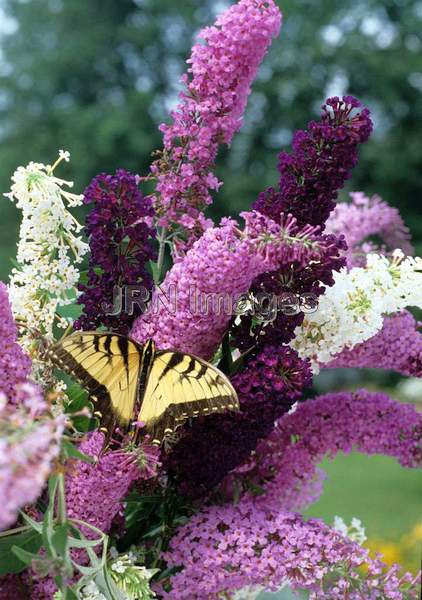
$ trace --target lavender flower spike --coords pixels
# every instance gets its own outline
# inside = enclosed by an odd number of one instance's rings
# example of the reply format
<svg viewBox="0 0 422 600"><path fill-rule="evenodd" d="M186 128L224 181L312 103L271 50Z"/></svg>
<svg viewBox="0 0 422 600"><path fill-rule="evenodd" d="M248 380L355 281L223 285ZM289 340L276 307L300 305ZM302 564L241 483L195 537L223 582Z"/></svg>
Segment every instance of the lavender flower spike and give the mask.
<svg viewBox="0 0 422 600"><path fill-rule="evenodd" d="M233 314L233 307L241 294L246 293L257 276L294 261L305 264L312 260L316 261L326 249L325 243L319 239L316 228L306 226L302 229L298 228L293 217L283 219L277 223L256 212L242 213L246 225L243 232L233 219L224 219L219 227L208 229L189 251L183 259L176 263L168 273L161 287L154 292L149 310L135 322L131 334L134 339L140 342L152 337L159 348L171 348L209 358L219 345Z"/></svg>
<svg viewBox="0 0 422 600"><path fill-rule="evenodd" d="M411 313L405 311L391 316L385 317L382 329L374 336L350 349L345 349L341 352L330 362L322 366L326 368L375 368L392 370L405 376L422 377L422 334L421 330L422 324L417 322Z"/></svg>
<svg viewBox="0 0 422 600"><path fill-rule="evenodd" d="M66 493L69 516L82 520L106 532L110 529L113 520L122 508L122 502L132 483L138 480L153 477L156 473L158 450L155 446L144 444L137 449L135 454L121 450L102 453L104 442L104 434L96 430L80 447L81 452L98 459L96 463L90 464L81 461L77 462L76 469L66 480Z"/></svg>
<svg viewBox="0 0 422 600"><path fill-rule="evenodd" d="M170 125L160 125L164 136L164 149L159 159L153 163L151 170L157 181L154 205L159 217L159 225L165 227L180 225L188 231L191 238L195 239L211 223L203 216L203 211L212 201L210 190L217 190L221 185L212 170L220 144L229 144L233 136L241 127L243 113L253 80L271 42L272 38L278 35L281 23L281 13L273 0L241 0L219 16L214 26L205 28L198 37L206 43L197 43L193 48L191 58L187 61L190 66L187 73L182 79L185 89L181 92L179 106L171 113L172 121Z"/></svg>
<svg viewBox="0 0 422 600"><path fill-rule="evenodd" d="M60 451L60 441L64 426L64 419L62 415L51 419L47 412L48 406L36 385L25 383L16 387L13 402L16 406L6 402L5 396L0 395L0 529L5 529L10 526L16 521L19 509L25 505L34 502L41 493Z"/></svg>
<svg viewBox="0 0 422 600"><path fill-rule="evenodd" d="M29 374L31 369L31 363L30 358L26 355L17 342L17 328L13 318L8 296L7 287L3 282L0 282L0 393L5 394L12 403L15 397L13 393L17 383L25 381Z"/></svg>
<svg viewBox="0 0 422 600"><path fill-rule="evenodd" d="M404 467L415 468L422 466L422 417L413 406L394 401L385 394L360 390L356 392L331 393L300 404L294 412L283 416L270 436L259 444L255 454L240 473L229 476L248 486L251 482L262 487L265 493L256 500L263 507L272 510L300 510L317 500L322 493L321 472L317 466L325 456L333 458L340 451L347 453L354 449L369 455L380 454L393 457Z"/></svg>
<svg viewBox="0 0 422 600"><path fill-rule="evenodd" d="M341 233L345 236L348 247L346 255L349 268L355 266L364 266L366 261L366 255L371 252L391 252L397 249L401 249L405 255L410 256L414 254L414 249L412 245L410 232L404 223L397 208L390 206L378 196L367 197L362 192L355 192L350 194L352 202L348 203L344 202L337 205L327 221L327 232L335 234ZM384 244L381 248L364 238L378 234Z"/></svg>

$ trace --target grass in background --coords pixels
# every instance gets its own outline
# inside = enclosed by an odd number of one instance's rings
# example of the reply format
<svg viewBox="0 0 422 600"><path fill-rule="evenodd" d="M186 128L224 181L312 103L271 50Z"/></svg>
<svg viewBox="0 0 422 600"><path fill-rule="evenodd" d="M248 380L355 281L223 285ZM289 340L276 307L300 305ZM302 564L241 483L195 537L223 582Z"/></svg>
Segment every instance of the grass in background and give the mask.
<svg viewBox="0 0 422 600"><path fill-rule="evenodd" d="M413 548L404 556L401 546L404 538L410 535L422 521L422 479L420 471L402 467L390 457L376 456L370 457L356 453L348 455L339 455L332 461L325 460L321 465L328 475L322 498L306 511L306 515L323 519L328 524L332 524L335 515L340 515L348 524L354 516L361 519L366 531L369 547L375 546L381 551L385 550L385 560L405 558L406 562L404 566L415 572L420 568L420 541L414 540Z"/></svg>

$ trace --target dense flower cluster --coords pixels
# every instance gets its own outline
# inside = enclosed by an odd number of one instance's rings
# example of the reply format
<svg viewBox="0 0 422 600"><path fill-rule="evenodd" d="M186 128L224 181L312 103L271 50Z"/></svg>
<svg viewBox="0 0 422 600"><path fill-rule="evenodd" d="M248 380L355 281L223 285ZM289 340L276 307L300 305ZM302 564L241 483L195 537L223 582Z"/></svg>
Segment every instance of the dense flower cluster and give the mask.
<svg viewBox="0 0 422 600"><path fill-rule="evenodd" d="M240 407L240 414L211 416L195 422L165 461L165 465L170 475L176 479L179 489L191 497L205 496L216 486L229 471L245 462L258 441L270 433L276 420L291 408L293 403L301 398L303 390L311 384L311 371L308 363L299 359L296 352L287 347L265 346L257 355L248 361L243 372L234 376L232 380L239 397Z"/></svg>
<svg viewBox="0 0 422 600"><path fill-rule="evenodd" d="M168 273L162 285L154 291L151 303L146 313L137 319L131 333L132 337L141 342L152 337L159 348L175 348L207 358L211 357L219 344L229 324L238 298L249 290L253 280L260 274L293 261L305 264L320 257L331 244L331 240L320 240L313 227L298 228L294 219L288 218L278 224L256 212L242 213L246 226L242 232L237 222L231 219L224 219L219 227L209 228L193 246L182 260L178 261Z"/></svg>
<svg viewBox="0 0 422 600"><path fill-rule="evenodd" d="M82 196L71 193L64 188L73 186L73 183L57 178L53 171L62 160L69 161L69 153L61 151L59 158L53 166L31 162L27 167L19 167L12 177L13 184L10 193L6 195L21 209L23 218L20 230L17 258L18 266L12 270L10 285L10 298L14 316L28 327L20 338L25 348L31 348L33 340L33 330L38 331L52 340L54 322L58 318L58 324L64 327L68 325L67 321L57 316L57 309L72 302L71 293L75 291L79 276L78 267L89 248L78 234L82 228L67 209L82 204Z"/></svg>
<svg viewBox="0 0 422 600"><path fill-rule="evenodd" d="M213 201L209 190L217 190L221 184L212 171L219 144L229 144L234 134L241 127L243 114L252 81L273 37L278 35L281 22L281 15L273 0L241 0L218 18L214 26L206 28L198 35L205 43L198 43L193 47L189 71L183 78L185 89L181 94L181 100L176 110L172 112L173 124L160 126L164 136L164 151L158 160L153 163L151 170L157 181L154 204L159 216L159 224L165 227L175 224L180 224L194 235L202 232L210 223L203 215L204 208Z"/></svg>
<svg viewBox="0 0 422 600"><path fill-rule="evenodd" d="M3 282L0 282L0 392L6 395L13 402L13 392L17 383L25 381L31 369L31 362L29 358L17 343L17 328L10 308L7 288Z"/></svg>
<svg viewBox="0 0 422 600"><path fill-rule="evenodd" d="M94 178L84 193L84 204L94 205L87 219L86 233L89 237L90 255L88 277L87 283L81 283L78 288L83 292L77 301L84 306L84 313L75 324L75 328L90 329L103 325L121 333L127 333L132 321L139 313L139 308L135 306L138 312L131 316L126 310L115 316L107 314L113 304L113 293L115 286L142 285L147 291L153 287L152 278L146 268L147 261L155 259L155 252L151 239L154 233L153 229L148 225L153 215L151 200L141 195L138 186L139 178L121 169L114 176L101 174Z"/></svg>
<svg viewBox="0 0 422 600"><path fill-rule="evenodd" d="M280 158L280 186L278 191L271 188L262 193L253 205L255 209L277 221L285 214L292 213L297 219L299 224L319 224L323 229L330 212L334 207L338 192L343 186L357 160L358 146L368 139L372 126L368 110L360 109L360 104L355 98L345 97L341 101L337 98L328 99L319 122L311 122L306 131L297 131L293 143L293 154L281 153ZM324 286L334 285L333 273L346 264L345 254L347 247L342 232L335 231L341 235L321 235L321 241L325 239L327 250L320 259L306 265L292 263L270 273L263 274L254 281L252 288L253 293L265 292L280 295L284 293L309 293L320 295L324 292ZM303 322L303 312L287 317L280 312L268 326L251 331L251 317L242 318L239 326L234 329L237 345L244 349L253 345L257 339L269 343L287 343L293 338L295 328Z"/></svg>
<svg viewBox="0 0 422 600"><path fill-rule="evenodd" d="M347 262L349 267L358 266L365 266L366 256L369 252L374 253L393 251L400 248L405 255L413 255L414 250L410 240L410 233L396 208L389 205L376 195L369 197L359 191L350 194L352 201L348 203L340 203L335 207L326 224L326 230L332 234L344 234L347 244ZM377 235L384 244L380 247L366 238Z"/></svg>
<svg viewBox="0 0 422 600"><path fill-rule="evenodd" d="M294 260L283 262L276 272L266 272L255 279L251 287L251 293L258 298L263 293L282 300L284 296L288 301L290 295L312 296L314 305L317 297L324 293L326 287L334 284L333 272L340 270L344 266L346 261L343 255L346 245L342 236L337 237L333 235L317 234L315 241L319 242L322 251L310 261L305 263ZM300 309L297 313L286 314L280 309L272 320L261 322L256 322L251 315L243 315L231 326L236 346L243 351L248 349L257 344L276 344L289 343L294 336L295 329L302 324L305 315Z"/></svg>
<svg viewBox="0 0 422 600"><path fill-rule="evenodd" d="M414 468L422 466L422 416L410 405L401 405L384 394L361 390L356 392L342 392L330 394L299 404L295 411L282 417L273 432L258 445L255 453L248 464L230 477L241 482L251 482L263 488L266 493L257 498L257 502L274 510L300 510L318 499L322 491L322 474L317 465L327 456L332 458L339 452L349 452L354 448L368 455L379 454L395 457L402 466Z"/></svg>
<svg viewBox="0 0 422 600"><path fill-rule="evenodd" d="M181 527L171 542L170 549L165 555L168 565L185 567L171 578L171 591L163 594L163 598L183 600L217 600L222 597L230 598L233 592L248 586L261 586L270 591L275 591L288 582L293 589L309 589L313 600L342 600L346 597L352 600L374 600L378 598L417 599L418 589L417 581L408 573L400 577L395 569L383 573L383 564L368 557L368 551L317 520L305 521L301 515L269 511L259 507L249 500L243 500L234 506L213 506L191 518L187 524ZM362 578L359 571L363 565L368 569L368 577Z"/></svg>
<svg viewBox="0 0 422 600"><path fill-rule="evenodd" d="M133 482L142 479L149 479L155 475L158 462L158 448L147 444L142 444L134 452L127 452L120 450L103 452L104 442L104 434L97 431L80 445L80 451L88 456L98 459L94 464L78 461L73 472L66 480L66 495L69 507L68 512L71 517L82 520L97 527L103 531L108 532L113 520L122 508L122 502Z"/></svg>
<svg viewBox="0 0 422 600"><path fill-rule="evenodd" d="M366 341L356 345L351 350L345 349L324 367L337 368L346 367L389 369L407 376L422 377L422 333L418 330L421 326L409 312L404 312L384 319L383 327L376 335Z"/></svg>
<svg viewBox="0 0 422 600"><path fill-rule="evenodd" d="M49 416L47 403L36 386L28 383L17 385L13 404L8 403L4 394L0 396L0 529L5 529L16 521L19 509L25 505L34 502L40 494L52 469L54 462L58 457L60 449L60 441L64 426L64 417L60 415L55 418Z"/></svg>
<svg viewBox="0 0 422 600"><path fill-rule="evenodd" d="M372 125L368 109L362 108L360 102L351 96L346 96L341 99L337 97L329 98L323 108L320 122L310 122L307 130L300 130L295 133L293 141L293 155L283 152L279 156L280 183L277 191L271 188L260 195L253 207L276 221L282 213L294 215L300 224L324 225L330 213L334 208L338 193L350 175L358 160L357 152L359 145L367 140L372 130Z"/></svg>
<svg viewBox="0 0 422 600"><path fill-rule="evenodd" d="M296 329L294 339L291 343L297 350L302 358L312 359L316 372L320 363L327 363L345 348L352 349L355 345L371 338L382 329L383 316L400 311L409 306L422 307L422 298L420 292L422 281L422 259L406 257L399 251L395 251L392 259L376 254L368 254L366 267L355 267L348 271L344 269L334 275L335 285L326 289L325 293L320 299L318 310L305 318L302 325Z"/></svg>

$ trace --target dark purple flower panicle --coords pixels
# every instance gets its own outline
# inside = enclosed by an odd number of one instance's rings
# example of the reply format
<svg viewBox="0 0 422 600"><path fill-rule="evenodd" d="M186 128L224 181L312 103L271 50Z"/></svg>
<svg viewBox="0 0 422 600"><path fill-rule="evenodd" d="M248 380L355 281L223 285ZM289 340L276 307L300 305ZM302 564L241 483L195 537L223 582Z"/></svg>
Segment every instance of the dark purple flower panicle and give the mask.
<svg viewBox="0 0 422 600"><path fill-rule="evenodd" d="M336 202L339 190L343 188L345 181L351 176L351 170L357 165L359 144L367 141L372 130L372 125L368 108L361 108L361 103L352 96L346 96L341 99L337 97L329 98L322 108L321 120L310 122L306 131L298 130L293 137L293 154L282 152L279 157L280 184L279 191L270 189L260 195L254 205L255 209L277 221L282 213L291 214L297 218L299 224L324 225Z"/></svg>
<svg viewBox="0 0 422 600"><path fill-rule="evenodd" d="M310 293L319 296L324 290L321 284L333 285L333 271L337 271L346 264L345 254L347 246L343 236L327 235L322 233L328 216L335 206L339 190L343 187L357 163L359 145L367 140L372 130L368 109L362 108L360 102L351 96L345 96L341 100L336 97L327 99L319 122L311 121L306 131L300 130L295 133L293 141L293 154L282 152L279 157L280 183L279 191L271 188L261 194L253 205L256 210L278 222L284 215L291 214L296 218L299 228L310 224L321 227L320 240L326 248L325 254L315 261L306 265L294 262L278 271L263 275L254 281L251 292L258 293L265 292L280 296L287 293L299 294ZM280 311L276 319L270 324L251 333L251 317L243 317L233 330L237 346L243 350L252 346L258 339L264 343L288 343L293 337L295 328L303 322L303 312L287 316Z"/></svg>
<svg viewBox="0 0 422 600"><path fill-rule="evenodd" d="M256 357L250 358L244 370L233 377L232 382L238 393L241 411L237 414L209 416L201 419L196 419L170 454L163 458L170 476L175 479L181 492L191 497L203 496L216 486L229 471L246 461L259 440L265 437L272 431L275 421L289 410L295 401L300 398L304 389L310 385L312 377L309 362L301 360L295 351L288 347L276 346L265 346Z"/></svg>
<svg viewBox="0 0 422 600"><path fill-rule="evenodd" d="M84 203L94 205L87 219L86 231L88 235L91 252L87 283L78 286L82 293L77 302L84 305L83 315L75 322L75 329L92 329L102 325L121 333L127 333L134 318L140 314L139 308L135 306L135 314L130 315L125 312L116 316L107 315L107 308L113 305L113 293L115 286L140 285L148 290L152 290L153 284L152 278L146 267L148 261L155 258L155 251L151 238L156 234L149 224L154 213L150 199L142 195L138 187L138 177L121 169L114 175L101 174L94 178L84 193Z"/></svg>
<svg viewBox="0 0 422 600"><path fill-rule="evenodd" d="M343 236L337 236L330 234L322 234L315 236L321 251L319 255L315 260L310 260L306 263L292 260L290 264L284 264L279 270L264 274L255 279L250 291L256 296L262 293L271 294L273 298L279 298L279 311L272 322L253 325L253 318L249 315L242 316L238 322L233 323L232 332L236 346L242 351L249 349L255 344L273 344L278 345L289 342L293 339L295 328L303 323L304 315L303 311L298 309L296 314L290 314L283 310L283 297L287 300L292 296L296 298L299 304L301 296L305 300L308 293L309 302L316 306L318 296L324 293L325 287L334 285L333 272L338 271L346 264L346 259L343 255L347 247Z"/></svg>

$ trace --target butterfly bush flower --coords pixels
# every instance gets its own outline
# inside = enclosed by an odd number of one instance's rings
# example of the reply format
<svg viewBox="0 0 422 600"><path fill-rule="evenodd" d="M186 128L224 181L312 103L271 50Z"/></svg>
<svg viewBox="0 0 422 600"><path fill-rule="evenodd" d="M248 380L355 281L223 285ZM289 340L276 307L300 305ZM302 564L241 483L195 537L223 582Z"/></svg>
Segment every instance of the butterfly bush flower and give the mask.
<svg viewBox="0 0 422 600"><path fill-rule="evenodd" d="M5 529L15 522L20 508L35 501L41 492L60 452L60 442L64 427L64 418L62 414L52 419L48 413L48 406L39 389L33 384L26 383L18 385L15 389L16 397L12 400L15 405L8 404L5 395L0 395L0 529Z"/></svg>
<svg viewBox="0 0 422 600"><path fill-rule="evenodd" d="M393 251L400 248L405 255L411 256L415 252L411 242L411 236L409 230L402 219L397 208L390 206L377 195L369 197L360 192L350 193L351 203L340 203L335 207L326 224L326 231L335 234L344 234L348 248L346 256L349 267L358 266L364 266L366 261L366 254ZM379 236L384 244L381 248L365 239L374 235Z"/></svg>
<svg viewBox="0 0 422 600"><path fill-rule="evenodd" d="M330 212L334 207L337 197L357 162L359 145L367 141L372 129L372 123L368 111L354 97L334 98L328 99L323 107L320 121L309 122L307 131L298 130L293 137L293 153L281 153L279 159L280 180L278 189L270 188L260 194L252 207L278 222L283 214L291 214L298 219L298 224L318 224L323 229ZM327 252L318 260L305 265L292 263L274 272L263 274L253 282L252 293L266 292L280 295L284 293L311 293L318 296L324 293L325 286L334 285L333 274L346 264L345 252L347 247L341 231L339 235L320 236L329 242ZM303 322L303 312L287 316L280 311L275 320L264 327L252 329L252 320L250 316L243 316L233 331L237 346L246 350L257 342L272 343L289 342L294 336L294 330Z"/></svg>
<svg viewBox="0 0 422 600"><path fill-rule="evenodd" d="M25 589L23 583L17 575L6 575L0 578L0 598L3 600L16 600L23 596Z"/></svg>
<svg viewBox="0 0 422 600"><path fill-rule="evenodd" d="M219 227L208 229L183 259L179 260L167 274L163 284L154 292L150 306L146 313L137 319L131 333L132 337L140 343L152 337L159 348L171 348L209 358L219 345L232 316L234 307L241 294L247 292L257 275L293 261L307 263L323 254L330 242L320 241L314 228L308 226L299 229L294 218L288 218L276 223L256 212L242 213L246 225L242 232L234 219L224 219Z"/></svg>
<svg viewBox="0 0 422 600"><path fill-rule="evenodd" d="M306 316L302 325L295 330L295 337L291 344L302 358L309 358L313 362L314 370L318 372L318 363L328 363L345 348L351 349L356 345L369 339L381 330L383 325L383 316L398 312L409 306L422 308L422 298L420 292L422 281L422 258L405 257L400 251L394 251L392 259L376 254L368 254L366 267L355 267L348 271L344 269L334 275L335 282L334 286L327 288L325 293L320 299L318 310L314 313Z"/></svg>
<svg viewBox="0 0 422 600"><path fill-rule="evenodd" d="M322 492L323 475L317 465L326 457L334 458L338 452L348 453L355 449L368 455L380 454L393 457L404 467L417 468L422 466L422 417L412 405L402 404L391 399L385 394L360 390L356 392L341 392L328 394L299 404L295 410L279 419L273 432L258 445L255 453L243 468L229 476L233 485L236 480L247 488L251 483L262 488L263 494L255 499L257 503L272 510L300 510L319 499Z"/></svg>
<svg viewBox="0 0 422 600"><path fill-rule="evenodd" d="M171 591L163 593L164 599L193 600L231 598L239 590L250 587L263 587L269 591L276 591L287 582L293 589L311 591L311 600L342 600L346 597L351 600L374 600L378 598L417 599L418 589L417 579L408 573L398 576L396 567L386 572L381 561L369 558L368 551L318 520L312 519L307 521L298 514L281 513L263 509L247 498L234 505L209 507L193 517L178 530L164 556L169 567L184 567L170 578ZM362 574L361 567L367 567L366 575Z"/></svg>
<svg viewBox="0 0 422 600"><path fill-rule="evenodd" d="M113 520L122 509L124 498L133 483L138 480L151 478L156 475L158 460L158 449L154 446L144 443L131 453L120 450L103 452L104 442L104 434L96 430L86 441L82 442L79 448L82 453L97 459L93 465L79 460L75 466L72 473L66 479L66 495L69 516L86 522L105 532L109 531ZM89 529L85 535L90 536Z"/></svg>
<svg viewBox="0 0 422 600"><path fill-rule="evenodd" d="M152 166L152 174L157 180L154 205L159 217L158 224L164 227L177 224L191 232L191 236L199 235L210 223L202 214L205 207L212 202L210 191L217 190L221 184L212 171L219 144L230 144L232 137L241 127L243 114L252 81L273 37L278 35L281 23L281 14L273 0L242 0L230 8L218 18L214 26L205 28L198 36L203 42L195 45L188 63L190 67L182 79L184 86L177 109L171 113L173 123L160 125L164 136L164 150Z"/></svg>
<svg viewBox="0 0 422 600"><path fill-rule="evenodd" d="M385 318L382 329L375 335L366 341L356 345L350 350L346 348L324 367L330 368L374 368L392 370L406 376L422 377L422 334L420 330L422 324L417 322L409 312L405 312Z"/></svg>
<svg viewBox="0 0 422 600"><path fill-rule="evenodd" d="M78 234L82 228L67 209L81 205L82 196L71 193L66 189L72 187L74 183L57 178L53 172L62 160L69 161L69 153L61 151L59 158L53 166L31 162L25 167L19 167L12 177L13 184L10 193L6 194L22 212L22 221L17 256L18 266L12 270L10 285L10 296L13 312L16 319L25 324L27 329L20 339L25 349L32 350L35 329L51 340L54 322L58 318L58 325L65 327L69 324L57 315L57 309L71 303L79 277L78 267L89 248Z"/></svg>
<svg viewBox="0 0 422 600"><path fill-rule="evenodd" d="M17 384L26 380L31 370L31 362L29 358L17 342L18 331L14 320L12 314L6 285L0 281L0 394L5 394L9 400L13 402L14 396L13 392Z"/></svg>
<svg viewBox="0 0 422 600"><path fill-rule="evenodd" d="M113 175L101 174L94 178L84 193L84 203L93 206L87 218L86 232L89 237L90 255L88 277L87 283L79 283L79 289L82 293L77 302L84 305L83 314L75 323L76 329L94 329L102 325L123 334L127 334L134 316L122 311L119 315L107 315L113 303L113 294L115 286L141 285L146 291L152 288L152 278L146 267L148 261L156 258L152 240L155 232L149 225L154 213L150 199L143 197L138 188L139 179L137 176L120 169Z"/></svg>
<svg viewBox="0 0 422 600"><path fill-rule="evenodd" d="M212 415L195 421L169 455L163 458L169 476L178 483L178 487L186 496L193 497L206 496L222 479L226 474L246 461L258 442L272 431L276 420L291 408L293 403L301 398L304 389L310 385L312 377L309 362L301 360L295 351L288 347L264 346L256 356L249 359L244 370L232 378L232 382L238 394L240 407L240 412L236 414Z"/></svg>
<svg viewBox="0 0 422 600"><path fill-rule="evenodd" d="M329 98L323 106L320 122L310 121L307 130L299 130L295 133L292 144L293 153L282 152L279 157L279 168L280 174L279 191L271 188L259 196L254 205L255 209L275 220L283 213L295 216L300 224L324 225L337 200L338 192L349 177L358 160L358 146L369 138L372 130L372 124L367 107L363 109L360 102L352 96L345 96L341 99L335 97Z"/></svg>

